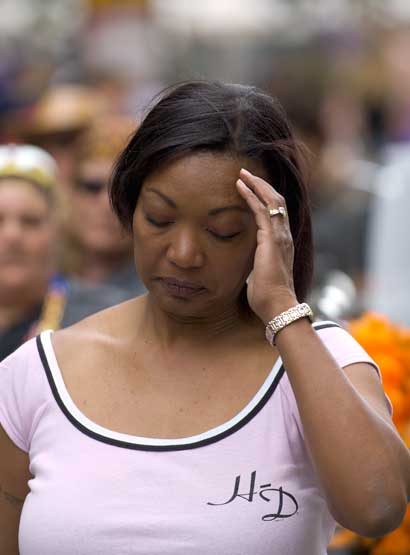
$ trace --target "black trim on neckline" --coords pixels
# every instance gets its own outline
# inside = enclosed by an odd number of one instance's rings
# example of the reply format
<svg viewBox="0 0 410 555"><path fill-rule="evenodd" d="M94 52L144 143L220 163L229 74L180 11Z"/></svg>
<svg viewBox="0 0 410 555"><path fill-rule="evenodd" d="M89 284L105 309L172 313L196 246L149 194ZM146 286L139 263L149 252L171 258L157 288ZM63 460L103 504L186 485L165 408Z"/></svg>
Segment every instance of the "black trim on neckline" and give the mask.
<svg viewBox="0 0 410 555"><path fill-rule="evenodd" d="M98 433L85 426L72 415L64 403L60 395L54 380L42 342L40 334L36 338L37 349L53 395L58 405L63 413L72 424L80 431L86 435L98 441L115 446L134 450L151 451L177 451L194 449L208 445L217 442L234 433L243 427L255 417L257 413L261 411L273 394L285 372L286 371L282 363L273 381L263 396L250 412L235 424L224 431L207 438L197 441L193 441L180 444L158 445L151 445L129 442L112 438ZM316 330L332 327L340 327L339 325L332 322L320 324L312 324Z"/></svg>
<svg viewBox="0 0 410 555"><path fill-rule="evenodd" d="M273 394L279 383L285 371L282 363L272 383L263 396L251 411L238 422L224 431L207 438L197 441L192 441L181 444L159 445L150 445L138 443L133 443L122 440L115 439L98 433L86 427L73 416L67 408L62 399L55 384L54 380L40 336L37 336L36 341L41 361L54 397L58 405L64 414L73 425L80 431L94 439L112 445L130 449L148 451L174 451L187 450L202 447L221 440L237 431L248 423L265 405Z"/></svg>

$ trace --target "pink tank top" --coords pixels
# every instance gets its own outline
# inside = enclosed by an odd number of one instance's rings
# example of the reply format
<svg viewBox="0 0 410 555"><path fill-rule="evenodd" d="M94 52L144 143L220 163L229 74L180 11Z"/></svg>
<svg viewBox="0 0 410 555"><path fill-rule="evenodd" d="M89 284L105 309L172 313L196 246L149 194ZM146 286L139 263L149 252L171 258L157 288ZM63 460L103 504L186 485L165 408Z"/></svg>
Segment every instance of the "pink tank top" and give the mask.
<svg viewBox="0 0 410 555"><path fill-rule="evenodd" d="M155 439L118 433L100 426L87 418L74 403L65 386L51 343L51 330L26 343L0 364L0 423L15 444L29 454L31 478L20 521L19 542L21 555L273 555L324 555L335 526L305 447L301 422L292 389L280 360L274 366L257 394L234 418L217 427L195 436L178 439ZM316 326L322 340L342 367L355 362L373 362L352 337L342 329L328 322Z"/></svg>

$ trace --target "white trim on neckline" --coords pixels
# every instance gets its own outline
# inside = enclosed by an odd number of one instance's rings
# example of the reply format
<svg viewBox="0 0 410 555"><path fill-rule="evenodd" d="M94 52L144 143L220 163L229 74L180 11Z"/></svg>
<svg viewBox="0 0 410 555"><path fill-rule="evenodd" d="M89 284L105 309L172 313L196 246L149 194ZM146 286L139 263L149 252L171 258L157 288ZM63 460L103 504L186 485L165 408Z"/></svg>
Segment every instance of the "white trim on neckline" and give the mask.
<svg viewBox="0 0 410 555"><path fill-rule="evenodd" d="M251 413L256 408L272 385L282 366L282 359L279 357L262 385L256 394L242 410L230 420L216 427L196 435L188 437L168 439L164 438L153 438L136 436L114 431L99 425L88 418L76 405L70 395L67 389L52 346L51 337L53 330L47 330L42 332L40 338L55 387L67 412L79 423L90 432L114 441L149 447L175 447L189 445L211 440L235 427Z"/></svg>

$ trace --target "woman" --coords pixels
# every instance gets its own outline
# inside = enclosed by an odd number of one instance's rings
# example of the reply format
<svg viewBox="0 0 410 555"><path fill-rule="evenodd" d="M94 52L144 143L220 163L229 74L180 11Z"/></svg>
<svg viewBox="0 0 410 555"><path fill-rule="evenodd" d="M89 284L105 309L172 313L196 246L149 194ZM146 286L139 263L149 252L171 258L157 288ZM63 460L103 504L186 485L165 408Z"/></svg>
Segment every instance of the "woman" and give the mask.
<svg viewBox="0 0 410 555"><path fill-rule="evenodd" d="M72 280L65 279L56 273L57 228L56 207L57 167L52 157L42 149L31 145L1 145L0 150L0 360L5 358L25 341L43 329L54 328L71 324L92 313L124 300L126 296L118 289L103 287L92 290Z"/></svg>
<svg viewBox="0 0 410 555"><path fill-rule="evenodd" d="M409 494L409 454L392 426L389 410L374 363L343 329L328 323L312 327L307 306L288 311L304 299L310 278L312 253L308 205L296 147L284 115L276 101L251 87L190 81L167 91L146 117L117 162L111 186L111 201L123 224L132 230L136 267L149 293L100 313L57 333L44 332L36 341L28 342L4 362L0 372L1 482L0 526L4 552L16 553L18 521L20 555L120 553L135 554L233 554L324 555L336 521L360 534L378 536L400 525Z"/></svg>

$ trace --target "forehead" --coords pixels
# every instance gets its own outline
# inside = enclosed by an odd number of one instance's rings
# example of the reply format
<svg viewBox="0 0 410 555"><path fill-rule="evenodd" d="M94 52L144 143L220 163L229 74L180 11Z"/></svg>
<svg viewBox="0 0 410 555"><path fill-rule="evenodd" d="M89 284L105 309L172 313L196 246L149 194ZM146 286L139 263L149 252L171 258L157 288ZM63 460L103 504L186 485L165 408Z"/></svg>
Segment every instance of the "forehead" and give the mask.
<svg viewBox="0 0 410 555"><path fill-rule="evenodd" d="M145 180L142 188L143 192L152 187L167 195L174 197L189 197L192 202L204 201L205 199L217 201L218 199L231 200L239 197L235 184L239 176L240 169L244 168L261 177L266 178L266 174L260 162L245 157L241 158L235 157L222 153L213 153L206 152L191 154L170 162L149 175Z"/></svg>
<svg viewBox="0 0 410 555"><path fill-rule="evenodd" d="M91 159L84 160L78 163L77 171L81 175L93 176L100 177L105 179L109 177L112 169L112 160L108 160L103 158L89 158Z"/></svg>
<svg viewBox="0 0 410 555"><path fill-rule="evenodd" d="M36 211L41 210L47 211L49 207L49 203L45 195L33 184L24 180L10 177L11 178L6 178L0 179L0 205L10 210L13 208L23 208L26 210Z"/></svg>

